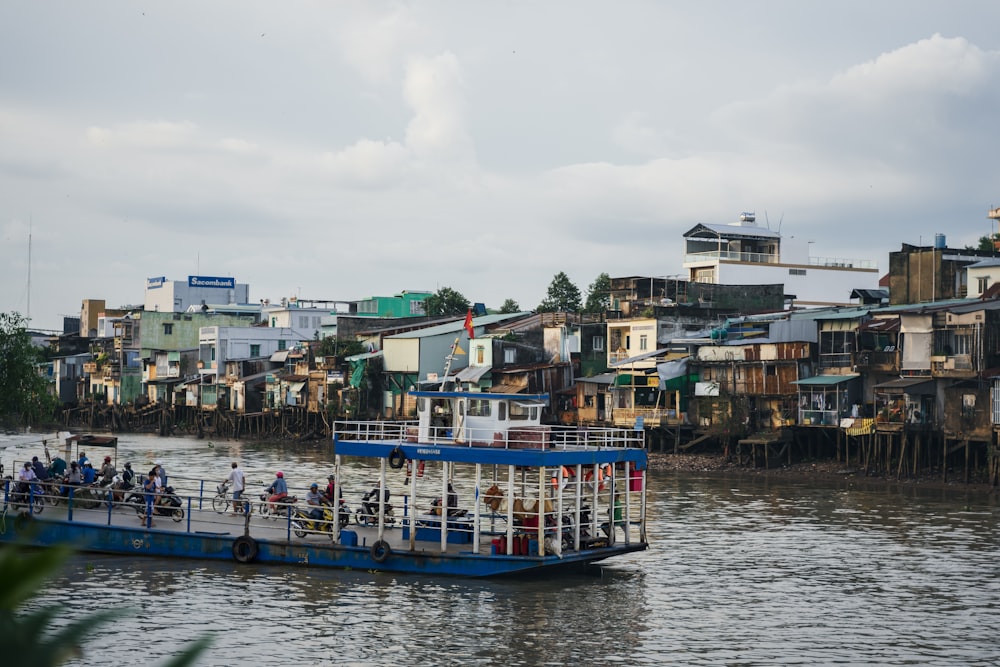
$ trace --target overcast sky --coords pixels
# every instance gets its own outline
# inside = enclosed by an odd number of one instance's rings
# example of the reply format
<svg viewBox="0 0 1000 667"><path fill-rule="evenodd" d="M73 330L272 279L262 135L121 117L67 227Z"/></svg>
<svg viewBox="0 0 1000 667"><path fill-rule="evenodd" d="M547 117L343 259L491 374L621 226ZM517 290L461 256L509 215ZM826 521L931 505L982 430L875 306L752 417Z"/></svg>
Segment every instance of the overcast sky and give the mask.
<svg viewBox="0 0 1000 667"><path fill-rule="evenodd" d="M5 0L0 15L0 312L29 310L29 224L31 229L30 306L33 327L60 328L62 315L78 315L82 298L106 298L109 307L142 303L146 277L231 276L250 285L250 298L350 299L448 286L492 308L511 297L527 310L539 304L554 274L564 270L584 293L597 274L665 276L681 272L684 233L697 223L731 223L746 209L783 234L813 241L813 255L873 259L883 273L900 242L929 244L942 232L951 248L972 245L995 228L985 214L1000 202L1000 2L851 1L669 2L173 2Z"/></svg>

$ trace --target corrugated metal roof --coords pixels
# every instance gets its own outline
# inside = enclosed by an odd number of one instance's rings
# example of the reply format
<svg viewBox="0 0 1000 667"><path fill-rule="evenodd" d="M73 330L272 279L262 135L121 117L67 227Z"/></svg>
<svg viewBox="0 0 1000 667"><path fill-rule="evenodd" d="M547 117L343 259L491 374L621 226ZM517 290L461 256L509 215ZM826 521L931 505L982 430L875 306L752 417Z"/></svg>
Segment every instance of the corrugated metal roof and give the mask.
<svg viewBox="0 0 1000 667"><path fill-rule="evenodd" d="M904 391L908 389L917 389L917 388L929 390L925 392L931 394L935 393L935 383L934 379L925 377L917 378L901 378L875 385L874 389L897 389L904 390L903 393L924 393L916 391ZM927 385L927 387L920 387L920 385Z"/></svg>
<svg viewBox="0 0 1000 667"><path fill-rule="evenodd" d="M521 385L509 384L498 384L489 388L489 393L512 394L522 393L527 388Z"/></svg>
<svg viewBox="0 0 1000 667"><path fill-rule="evenodd" d="M609 364L613 369L625 365L654 357L658 355L669 353L669 348L659 348L659 349L647 352Z"/></svg>
<svg viewBox="0 0 1000 667"><path fill-rule="evenodd" d="M397 339L421 338L452 333L460 333L464 331L464 317L452 322L393 335L386 338ZM505 321L518 319L530 314L522 312L513 314L497 314L473 317L473 327L478 327L494 325Z"/></svg>
<svg viewBox="0 0 1000 667"><path fill-rule="evenodd" d="M456 374L456 378L461 381L474 382L478 382L482 376L493 369L488 366L471 366L462 369Z"/></svg>
<svg viewBox="0 0 1000 667"><path fill-rule="evenodd" d="M717 237L728 238L780 238L780 234L776 231L771 230L753 225L744 225L710 224L700 223L684 234L685 238L695 237L700 232L709 232L709 236L703 238L719 238Z"/></svg>
<svg viewBox="0 0 1000 667"><path fill-rule="evenodd" d="M284 351L279 351L272 354L269 360L273 362L283 363L286 361L289 354L289 350L282 350Z"/></svg>
<svg viewBox="0 0 1000 667"><path fill-rule="evenodd" d="M803 386L830 386L838 384L860 377L860 374L851 374L847 375L821 375L790 382L793 384Z"/></svg>
<svg viewBox="0 0 1000 667"><path fill-rule="evenodd" d="M616 376L616 373L604 373L589 377L576 378L576 382L592 383L597 384L611 384L614 380Z"/></svg>

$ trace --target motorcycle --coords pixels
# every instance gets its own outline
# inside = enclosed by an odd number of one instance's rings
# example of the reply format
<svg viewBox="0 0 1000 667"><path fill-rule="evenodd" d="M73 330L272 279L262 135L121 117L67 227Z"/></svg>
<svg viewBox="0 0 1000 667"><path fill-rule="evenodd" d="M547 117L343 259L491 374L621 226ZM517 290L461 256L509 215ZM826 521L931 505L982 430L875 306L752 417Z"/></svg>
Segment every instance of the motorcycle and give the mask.
<svg viewBox="0 0 1000 667"><path fill-rule="evenodd" d="M368 502L367 498L356 511L354 516L356 524L362 526L377 526L379 522L378 513L379 504L377 500ZM383 517L384 525L389 526L395 524L395 518L392 504L386 503Z"/></svg>
<svg viewBox="0 0 1000 667"><path fill-rule="evenodd" d="M281 499L276 501L272 504L269 500L270 494L266 491L259 496L261 502L258 504L258 513L263 517L274 519L280 518L288 516L288 507L294 505L297 501L297 497L289 495Z"/></svg>
<svg viewBox="0 0 1000 667"><path fill-rule="evenodd" d="M175 492L173 486L166 486L158 498L159 504L154 501L153 510L153 516L168 516L176 522L180 522L184 517L184 511L182 507L182 500ZM145 498L143 498L141 504L136 505L136 514L143 522L146 518L146 512L147 508Z"/></svg>
<svg viewBox="0 0 1000 667"><path fill-rule="evenodd" d="M13 509L20 509L22 506L26 508L30 505L32 513L38 514L42 512L46 503L46 498L45 491L42 485L37 482L32 482L29 490L24 491L20 490L21 482L11 482L11 491L9 497L9 502Z"/></svg>
<svg viewBox="0 0 1000 667"><path fill-rule="evenodd" d="M296 537L303 538L309 533L319 533L328 534L332 540L334 537L334 515L333 508L326 506L321 506L322 518L318 519L314 519L310 514L312 507L308 510L301 508L294 508L291 521L291 528Z"/></svg>

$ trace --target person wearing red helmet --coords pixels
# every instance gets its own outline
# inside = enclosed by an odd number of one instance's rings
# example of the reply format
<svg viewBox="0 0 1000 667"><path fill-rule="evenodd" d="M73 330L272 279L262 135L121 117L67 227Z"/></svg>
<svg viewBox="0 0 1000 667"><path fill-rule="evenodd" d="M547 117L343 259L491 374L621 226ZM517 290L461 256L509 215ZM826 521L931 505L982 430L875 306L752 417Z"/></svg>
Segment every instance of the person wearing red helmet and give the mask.
<svg viewBox="0 0 1000 667"><path fill-rule="evenodd" d="M268 500L271 505L272 512L277 512L277 502L285 498L288 494L288 487L282 471L277 471L275 475L275 481L268 487L267 492L271 494Z"/></svg>

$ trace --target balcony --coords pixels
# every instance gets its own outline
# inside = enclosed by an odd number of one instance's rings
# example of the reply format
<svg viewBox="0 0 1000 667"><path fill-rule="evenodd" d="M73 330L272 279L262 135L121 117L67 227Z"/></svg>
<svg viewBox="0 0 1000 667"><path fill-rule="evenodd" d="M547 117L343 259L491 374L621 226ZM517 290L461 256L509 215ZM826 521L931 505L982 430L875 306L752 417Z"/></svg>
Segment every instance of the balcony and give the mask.
<svg viewBox="0 0 1000 667"><path fill-rule="evenodd" d="M755 253L745 252L739 252L724 250L717 250L713 251L686 254L684 258L684 264L693 263L715 261L726 261L761 264L776 264L780 262L780 256L776 254Z"/></svg>
<svg viewBox="0 0 1000 667"><path fill-rule="evenodd" d="M854 364L859 369L882 372L894 372L898 370L898 356L895 347L893 346L880 351L868 350L859 351L855 353Z"/></svg>

